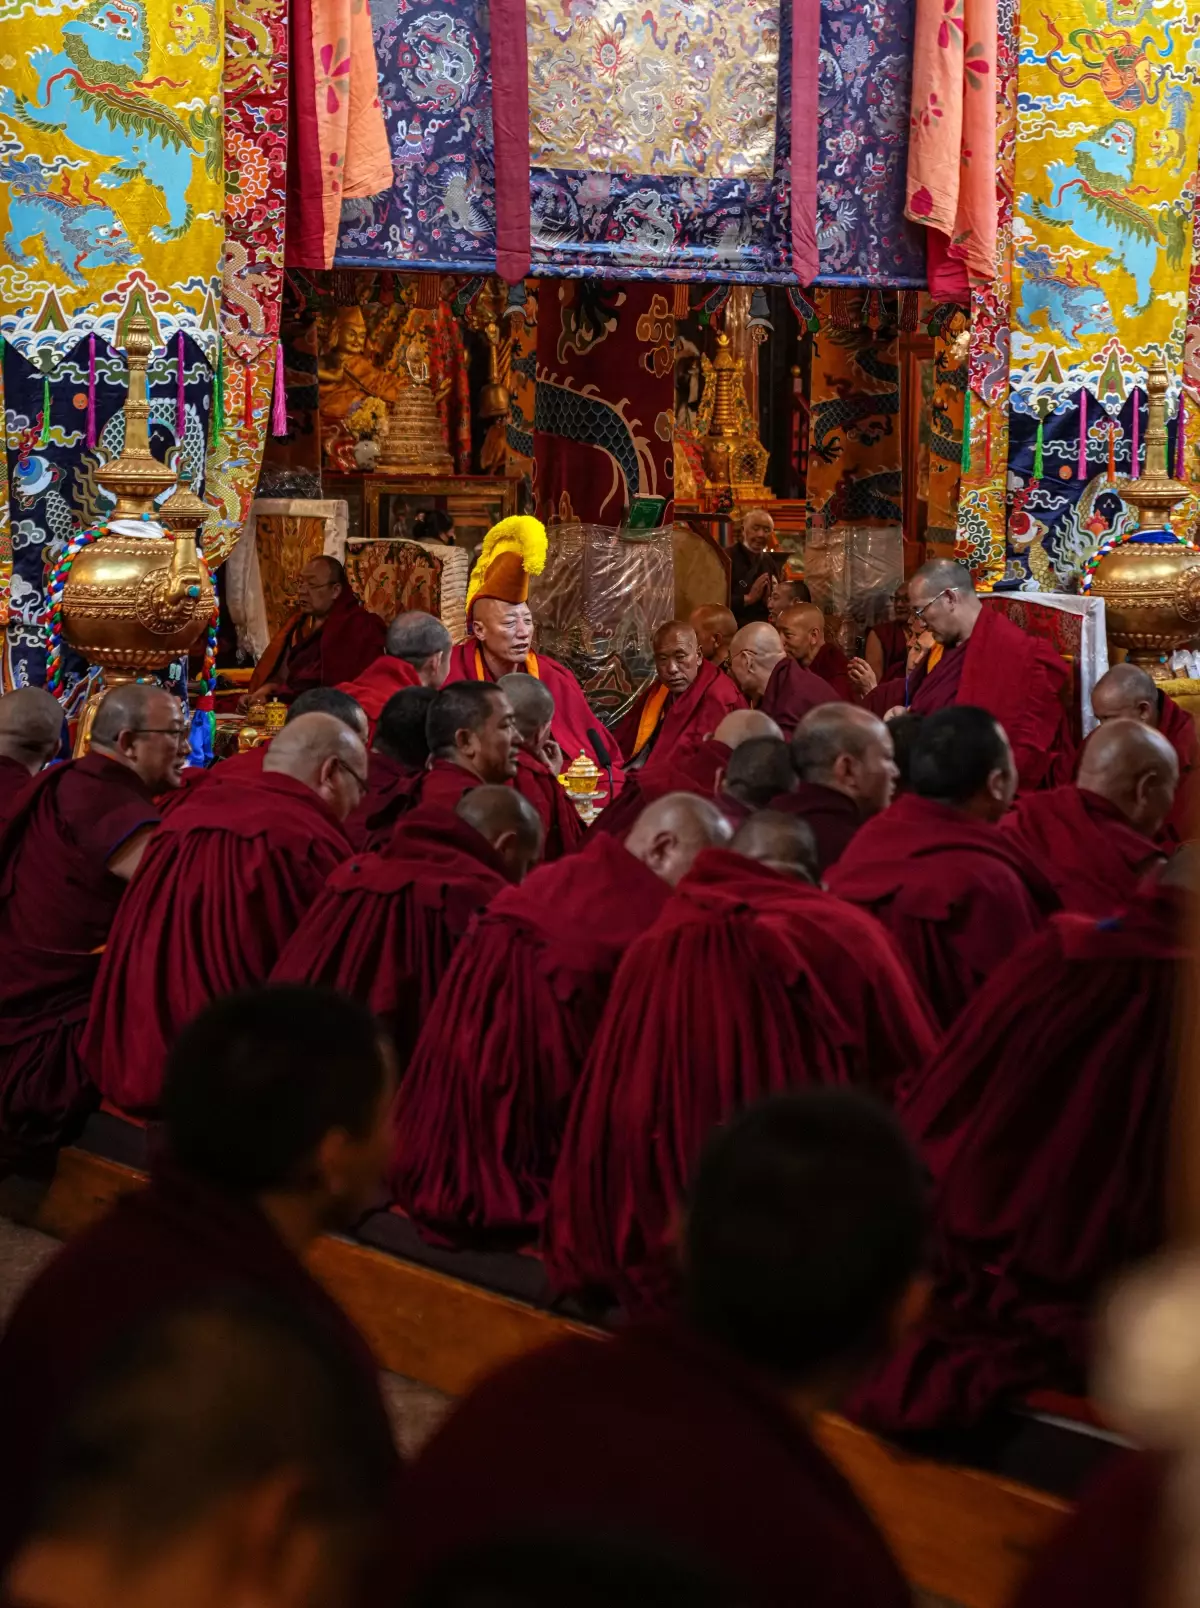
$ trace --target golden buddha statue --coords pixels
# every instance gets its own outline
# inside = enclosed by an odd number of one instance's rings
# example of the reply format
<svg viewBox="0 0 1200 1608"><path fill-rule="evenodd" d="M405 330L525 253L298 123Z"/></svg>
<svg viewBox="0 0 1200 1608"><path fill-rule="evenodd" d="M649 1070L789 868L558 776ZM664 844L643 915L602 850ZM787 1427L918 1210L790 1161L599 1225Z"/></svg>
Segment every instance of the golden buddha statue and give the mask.
<svg viewBox="0 0 1200 1608"><path fill-rule="evenodd" d="M378 398L387 403L397 402L408 383L406 375L390 374L367 353L368 335L366 319L360 305L338 308L329 331L330 347L318 359L318 380L320 412L323 420L343 422L352 411L369 398Z"/></svg>

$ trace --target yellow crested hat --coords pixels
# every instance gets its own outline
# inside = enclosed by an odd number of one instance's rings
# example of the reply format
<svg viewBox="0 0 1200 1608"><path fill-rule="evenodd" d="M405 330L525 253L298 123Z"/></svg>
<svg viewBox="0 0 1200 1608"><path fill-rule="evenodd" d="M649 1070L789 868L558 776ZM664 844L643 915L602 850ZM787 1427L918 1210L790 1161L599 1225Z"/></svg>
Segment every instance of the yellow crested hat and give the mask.
<svg viewBox="0 0 1200 1608"><path fill-rule="evenodd" d="M530 576L541 575L545 565L548 544L545 525L532 516L518 515L504 519L490 529L485 538L480 557L469 579L466 602L468 618L475 601L480 598L494 598L511 603L527 602Z"/></svg>

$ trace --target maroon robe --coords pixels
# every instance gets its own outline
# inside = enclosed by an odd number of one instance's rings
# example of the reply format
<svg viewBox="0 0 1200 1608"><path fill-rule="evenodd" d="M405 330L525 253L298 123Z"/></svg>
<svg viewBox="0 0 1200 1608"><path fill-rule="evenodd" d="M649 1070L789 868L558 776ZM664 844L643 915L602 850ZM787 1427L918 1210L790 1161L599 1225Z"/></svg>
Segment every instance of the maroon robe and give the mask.
<svg viewBox="0 0 1200 1608"><path fill-rule="evenodd" d="M668 897L668 886L610 836L597 835L578 853L534 872L521 887L499 895L460 945L426 1023L399 1095L392 1186L398 1204L432 1234L461 1243L480 1237L532 1238L542 1212L566 1114L620 957L655 918Z"/></svg>
<svg viewBox="0 0 1200 1608"><path fill-rule="evenodd" d="M859 703L859 695L847 672L849 660L843 649L826 641L807 667L809 671L827 682L841 700Z"/></svg>
<svg viewBox="0 0 1200 1608"><path fill-rule="evenodd" d="M1130 825L1126 816L1115 806L1097 794L1071 784L1026 796L1002 823L1002 827L1044 871L1065 910L1096 917L1115 914L1133 899L1144 876L1162 861L1161 852L1150 839Z"/></svg>
<svg viewBox="0 0 1200 1608"><path fill-rule="evenodd" d="M100 958L127 884L108 869L108 861L137 831L158 825L159 813L137 773L95 750L84 757L41 773L25 791L0 836L0 1159L15 1159L62 1139L95 1099L79 1050Z"/></svg>
<svg viewBox="0 0 1200 1608"><path fill-rule="evenodd" d="M354 698L363 710L369 721L369 740L373 740L376 723L389 700L398 692L421 684L417 671L406 661L382 652L359 676L339 685L339 690Z"/></svg>
<svg viewBox="0 0 1200 1608"><path fill-rule="evenodd" d="M273 981L332 987L366 1003L394 1037L404 1067L455 948L473 916L510 883L505 865L485 838L465 822L436 805L425 805L402 817L385 852L355 858L334 871L283 950L271 974Z"/></svg>
<svg viewBox="0 0 1200 1608"><path fill-rule="evenodd" d="M712 734L728 713L747 707L746 701L731 678L710 663L702 660L698 676L685 693L667 698L661 710L656 728L651 735L649 751L641 767L643 775L654 773L659 767L682 760ZM628 765L637 755L636 739L645 705L661 688L662 684L656 677L641 693L627 715L613 728L612 735Z"/></svg>
<svg viewBox="0 0 1200 1608"><path fill-rule="evenodd" d="M475 1544L498 1541L534 1528L616 1535L693 1559L730 1583L730 1600L771 1608L910 1608L911 1595L882 1538L846 1480L814 1442L780 1391L725 1350L680 1325L631 1328L606 1341L573 1336L520 1358L486 1379L454 1410L419 1455L406 1504L407 1544L413 1573Z"/></svg>
<svg viewBox="0 0 1200 1608"><path fill-rule="evenodd" d="M89 1370L132 1327L175 1303L240 1289L261 1294L294 1312L297 1321L317 1327L361 1370L364 1407L387 1433L376 1363L364 1338L288 1247L253 1200L232 1196L174 1169L162 1167L147 1187L126 1195L55 1254L21 1296L0 1342L0 1419L4 1426L4 1456L0 1460L0 1573L4 1568L30 1519L41 1467L59 1422Z"/></svg>
<svg viewBox="0 0 1200 1608"><path fill-rule="evenodd" d="M813 832L816 842L821 875L838 861L864 822L854 801L839 790L822 785L801 781L793 792L779 795L767 806L773 811L794 815L806 821Z"/></svg>
<svg viewBox="0 0 1200 1608"><path fill-rule="evenodd" d="M518 770L513 785L536 810L542 822L544 836L542 860L549 863L578 848L585 836L586 829L565 788L545 762L522 748L518 755Z"/></svg>
<svg viewBox="0 0 1200 1608"><path fill-rule="evenodd" d="M1180 779L1173 807L1161 834L1163 843L1169 846L1192 841L1200 834L1200 738L1193 717L1164 693L1159 692L1158 729L1176 751L1180 769Z"/></svg>
<svg viewBox="0 0 1200 1608"><path fill-rule="evenodd" d="M349 854L349 846L338 820L311 789L287 775L265 771L256 778L212 781L165 819L125 897L101 965L83 1049L86 1065L105 1097L120 1108L136 1112L153 1111L159 1096L166 1055L179 1029L212 1000L265 981L280 952L331 873Z"/></svg>
<svg viewBox="0 0 1200 1608"><path fill-rule="evenodd" d="M1075 915L1058 916L998 968L899 1103L899 1116L923 1155L933 1179L935 1293L929 1316L864 1394L857 1412L883 1431L976 1425L995 1406L1037 1387L1083 1394L1094 1301L1119 1270L1157 1249L1164 1236L1164 1183L1173 1082L1173 1009L1188 965L1182 891L1157 888L1144 894L1119 918L1096 921Z"/></svg>
<svg viewBox="0 0 1200 1608"><path fill-rule="evenodd" d="M31 784L33 778L25 765L6 756L0 755L0 826L13 811L24 790Z"/></svg>
<svg viewBox="0 0 1200 1608"><path fill-rule="evenodd" d="M883 653L883 670L879 679L881 683L897 678L902 678L906 675L908 644L904 623L889 620L878 623L870 628L879 640Z"/></svg>
<svg viewBox="0 0 1200 1608"><path fill-rule="evenodd" d="M688 752L683 760L664 765L649 775L636 772L629 776L618 799L603 809L592 830L623 838L646 806L673 792L688 792L710 799L714 798L718 778L727 767L733 751L725 744L711 738Z"/></svg>
<svg viewBox="0 0 1200 1608"><path fill-rule="evenodd" d="M386 846L397 820L408 805L409 792L423 772L406 765L373 748L368 755L368 784L366 794L344 823L344 831L351 845L357 852L378 851Z"/></svg>
<svg viewBox="0 0 1200 1608"><path fill-rule="evenodd" d="M906 794L864 825L827 875L831 891L875 915L889 931L923 989L941 1027L948 1027L990 974L1059 904L1045 876L1009 835L948 805Z"/></svg>
<svg viewBox="0 0 1200 1608"><path fill-rule="evenodd" d="M381 618L363 607L348 586L344 586L324 620L315 625L307 615L295 614L274 637L255 668L249 688L252 693L266 682L283 680L280 696L288 701L318 686L336 687L354 680L384 652L387 627Z"/></svg>
<svg viewBox="0 0 1200 1608"><path fill-rule="evenodd" d="M630 948L618 972L571 1112L551 1190L542 1248L552 1281L560 1291L613 1291L630 1312L661 1311L674 1295L671 1228L701 1148L712 1129L755 1100L791 1087L822 1083L857 1083L888 1094L893 1077L920 1067L933 1047L933 1031L923 1000L879 925L822 890L726 850L703 852L650 930Z"/></svg>
<svg viewBox="0 0 1200 1608"><path fill-rule="evenodd" d="M810 710L823 704L840 700L830 684L786 655L774 668L765 690L756 707L762 713L773 719L780 728L785 738L790 738L799 722Z"/></svg>

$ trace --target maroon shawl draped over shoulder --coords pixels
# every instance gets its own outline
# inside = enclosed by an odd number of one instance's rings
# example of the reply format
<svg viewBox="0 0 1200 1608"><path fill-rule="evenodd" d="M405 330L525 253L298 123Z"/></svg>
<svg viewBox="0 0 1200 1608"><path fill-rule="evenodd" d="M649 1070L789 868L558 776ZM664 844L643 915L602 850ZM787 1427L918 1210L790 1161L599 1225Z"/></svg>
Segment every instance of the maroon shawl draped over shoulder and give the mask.
<svg viewBox="0 0 1200 1608"><path fill-rule="evenodd" d="M375 768L380 781L378 802L372 803L369 768L369 791L360 808L347 822L348 835L357 848L359 841L372 852L385 849L397 824L408 812L425 805L434 805L453 813L465 793L482 784L477 776L453 760L431 759L426 768L414 773L395 766L396 775L386 780L386 768L392 768L393 762ZM371 755L372 764L377 756Z"/></svg>
<svg viewBox="0 0 1200 1608"><path fill-rule="evenodd" d="M801 719L814 707L841 699L827 681L785 656L776 666L756 707L762 713L773 719L780 728L785 738L790 738Z"/></svg>
<svg viewBox="0 0 1200 1608"><path fill-rule="evenodd" d="M420 685L420 679L415 669L406 661L382 652L355 678L339 684L339 690L354 698L367 716L370 726L370 740L374 737L375 726L384 708L392 696L404 689Z"/></svg>
<svg viewBox="0 0 1200 1608"><path fill-rule="evenodd" d="M900 621L889 620L877 622L871 629L879 640L883 655L883 666L879 682L883 683L896 678L903 679L907 666L907 637L905 627Z"/></svg>
<svg viewBox="0 0 1200 1608"><path fill-rule="evenodd" d="M126 1330L174 1303L226 1290L251 1289L294 1310L298 1319L319 1327L359 1366L367 1408L386 1426L375 1360L360 1333L282 1240L254 1201L232 1197L171 1167L158 1168L149 1186L125 1195L101 1217L59 1250L22 1295L0 1340L0 1420L4 1426L4 1456L0 1461L0 1571L4 1567L29 1520L40 1469L57 1425L87 1372Z"/></svg>
<svg viewBox="0 0 1200 1608"><path fill-rule="evenodd" d="M27 768L21 763L6 756L0 755L0 827L13 811L22 794L31 784L33 779Z"/></svg>
<svg viewBox="0 0 1200 1608"><path fill-rule="evenodd" d="M619 797L603 809L591 831L623 838L646 806L673 792L688 792L710 799L714 798L718 778L728 765L732 750L725 744L710 738L687 752L685 757L662 765L650 774L635 772L629 776Z"/></svg>
<svg viewBox="0 0 1200 1608"><path fill-rule="evenodd" d="M304 631L306 616L296 613L274 637L255 668L250 684L250 691L284 676L283 696L290 700L317 686L335 687L353 681L384 652L387 628L382 618L365 609L349 588L344 586L321 624Z"/></svg>
<svg viewBox="0 0 1200 1608"><path fill-rule="evenodd" d="M101 965L83 1049L86 1064L105 1097L126 1111L151 1111L158 1101L166 1053L180 1028L211 1000L265 981L281 951L332 871L349 855L349 845L337 820L312 790L287 775L265 771L255 778L214 780L167 817L147 851L124 900Z"/></svg>
<svg viewBox="0 0 1200 1608"><path fill-rule="evenodd" d="M408 796L422 771L402 764L380 751L373 749L368 753L368 784L366 793L359 804L342 825L350 844L357 852L378 851L386 846L397 820L408 804Z"/></svg>
<svg viewBox="0 0 1200 1608"><path fill-rule="evenodd" d="M996 1404L1035 1387L1082 1391L1089 1321L1097 1294L1118 1270L1155 1249L1163 1239L1166 1150L1173 1088L1172 1017L1187 954L1183 937L1185 899L1176 889L1159 889L1141 896L1121 917L1097 922L1076 915L1057 917L998 968L900 1104L898 1113L933 1173L937 1287L929 1318L873 1383L858 1409L867 1422L886 1431L974 1425Z"/></svg>
<svg viewBox="0 0 1200 1608"><path fill-rule="evenodd" d="M544 1258L557 1289L614 1291L631 1311L662 1310L673 1294L671 1224L701 1149L712 1129L752 1102L784 1089L813 1083L856 1083L888 1093L893 1077L921 1066L933 1046L932 1026L914 985L878 924L820 889L726 850L707 850L680 884L652 929L634 944L621 964L571 1112L553 1181L544 1234Z"/></svg>
<svg viewBox="0 0 1200 1608"><path fill-rule="evenodd" d="M537 811L542 822L544 835L543 860L549 863L576 849L584 839L586 829L566 790L546 763L523 748L518 753L518 770L513 785Z"/></svg>
<svg viewBox="0 0 1200 1608"><path fill-rule="evenodd" d="M1037 866L1007 834L952 807L907 794L863 826L827 876L832 892L872 913L888 929L922 987L940 1025L947 1028L992 971L1059 906L1055 894Z"/></svg>
<svg viewBox="0 0 1200 1608"><path fill-rule="evenodd" d="M522 886L499 895L459 946L425 1025L398 1098L397 1139L392 1172L393 1197L418 1223L442 1237L463 1241L485 1234L531 1237L540 1217L567 1110L620 957L658 914L668 895L666 885L610 836L594 836L580 852L532 873Z"/></svg>
<svg viewBox="0 0 1200 1608"><path fill-rule="evenodd" d="M885 1544L851 1488L804 1430L780 1394L736 1358L680 1326L631 1328L611 1339L568 1338L518 1359L484 1381L453 1412L419 1455L409 1509L412 1574L464 1548L543 1526L618 1534L695 1559L731 1583L731 1599L769 1608L908 1608L911 1595Z"/></svg>
<svg viewBox="0 0 1200 1608"><path fill-rule="evenodd" d="M858 703L859 696L847 672L849 661L843 650L835 644L825 642L807 668L812 673L828 683L840 700Z"/></svg>
<svg viewBox="0 0 1200 1608"><path fill-rule="evenodd" d="M1000 825L1044 871L1065 910L1095 917L1112 915L1130 902L1147 872L1162 861L1161 853L1151 840L1131 826L1124 814L1114 805L1094 793L1070 784L1024 797Z"/></svg>
<svg viewBox="0 0 1200 1608"><path fill-rule="evenodd" d="M62 1138L77 1115L93 1101L79 1048L100 958L127 884L108 870L108 860L135 832L158 824L159 812L135 771L95 750L84 757L42 773L25 791L0 836L0 1158L13 1159Z"/></svg>
<svg viewBox="0 0 1200 1608"><path fill-rule="evenodd" d="M1193 841L1200 833L1200 738L1193 717L1164 693L1159 692L1158 728L1175 749L1180 766L1180 780L1173 807L1162 833L1163 842L1169 845Z"/></svg>
<svg viewBox="0 0 1200 1608"><path fill-rule="evenodd" d="M770 810L797 816L806 821L812 830L816 841L820 868L822 874L839 860L863 823L857 806L851 798L836 789L802 781L792 793L778 795L769 805Z"/></svg>
<svg viewBox="0 0 1200 1608"><path fill-rule="evenodd" d="M333 987L367 1004L395 1038L403 1068L455 949L473 915L510 884L504 864L481 833L437 805L424 805L401 819L385 852L355 858L334 871L281 954L271 975L273 980Z"/></svg>
<svg viewBox="0 0 1200 1608"><path fill-rule="evenodd" d="M685 694L666 699L653 738L653 745L642 769L642 774L653 774L658 767L683 758L713 732L727 713L747 707L746 701L731 678L709 662L702 661L697 677ZM635 757L637 734L645 703L660 690L662 684L656 677L642 692L627 715L613 729L612 734L627 764Z"/></svg>

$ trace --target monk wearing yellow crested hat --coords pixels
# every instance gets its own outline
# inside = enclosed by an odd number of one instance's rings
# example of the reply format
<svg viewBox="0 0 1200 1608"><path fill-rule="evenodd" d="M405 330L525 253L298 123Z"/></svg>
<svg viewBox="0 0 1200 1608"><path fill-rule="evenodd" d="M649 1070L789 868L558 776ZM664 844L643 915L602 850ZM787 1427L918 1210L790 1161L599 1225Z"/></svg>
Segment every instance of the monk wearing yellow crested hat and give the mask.
<svg viewBox="0 0 1200 1608"><path fill-rule="evenodd" d="M467 589L468 637L452 650L448 683L460 680L497 681L504 675L525 672L541 680L553 695L555 711L551 730L568 766L581 752L603 767L605 756L612 762L614 790L620 790L623 780L619 747L605 734L599 718L591 711L579 683L568 668L548 655L533 651L534 626L528 600L530 578L543 572L548 541L544 524L531 516L514 516L501 521L488 532ZM598 753L588 730L597 732L605 743L607 756Z"/></svg>

